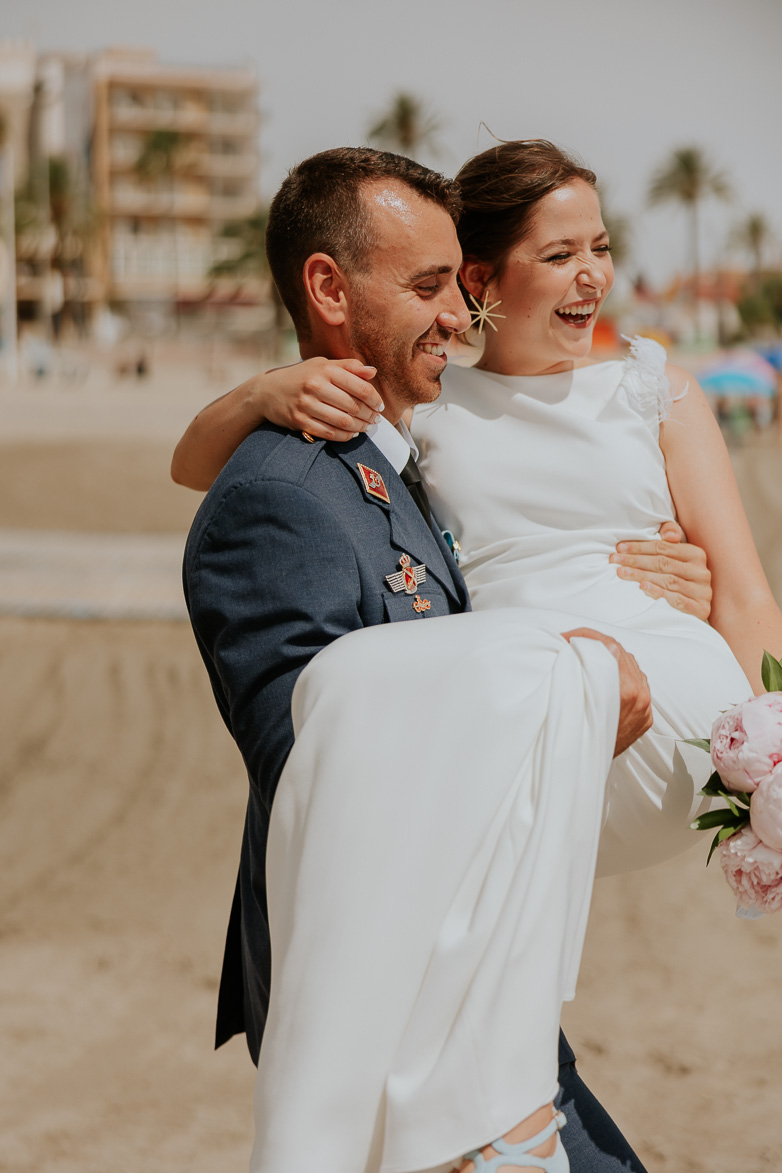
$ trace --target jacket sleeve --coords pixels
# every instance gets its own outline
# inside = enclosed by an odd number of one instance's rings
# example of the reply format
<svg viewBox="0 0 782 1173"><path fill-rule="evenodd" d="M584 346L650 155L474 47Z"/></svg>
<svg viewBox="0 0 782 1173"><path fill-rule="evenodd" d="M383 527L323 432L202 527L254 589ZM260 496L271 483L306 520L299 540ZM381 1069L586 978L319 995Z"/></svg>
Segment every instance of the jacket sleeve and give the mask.
<svg viewBox="0 0 782 1173"><path fill-rule="evenodd" d="M259 481L234 487L226 495L185 560L185 592L196 637L210 673L218 704L246 762L251 781L269 811L281 770L294 740L290 704L297 676L318 651L338 637L363 626L360 611L361 585L354 549L344 523L309 491L286 482Z"/></svg>

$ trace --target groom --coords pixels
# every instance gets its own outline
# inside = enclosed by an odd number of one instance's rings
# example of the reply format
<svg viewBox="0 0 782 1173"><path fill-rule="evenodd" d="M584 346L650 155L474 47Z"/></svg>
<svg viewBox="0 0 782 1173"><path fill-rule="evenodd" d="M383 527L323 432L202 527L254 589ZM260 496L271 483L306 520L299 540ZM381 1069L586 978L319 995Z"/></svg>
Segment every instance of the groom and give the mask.
<svg viewBox="0 0 782 1173"><path fill-rule="evenodd" d="M461 256L455 230L460 204L453 183L407 159L363 148L327 151L298 165L284 182L270 209L266 246L274 279L294 322L303 358L358 358L377 369L376 385L387 408L376 429L336 445L265 424L244 442L212 486L194 522L186 547L184 577L188 609L220 711L244 756L250 788L239 875L228 934L218 1010L217 1046L235 1033L246 1033L251 1056L257 1062L268 1005L271 965L265 889L265 847L275 787L294 739L289 705L297 675L323 646L354 629L386 622L417 620L469 610L469 598L459 570L432 517L411 454L409 433L399 421L405 408L437 398L449 340L470 321L456 282ZM573 1053L562 1038L559 1079L569 1124L563 1135L574 1173L609 1173L643 1169L622 1135L576 1074ZM622 697L617 753L651 725L648 688L635 662L612 641L592 633L609 644L618 661ZM367 680L367 687L383 689L383 680Z"/></svg>

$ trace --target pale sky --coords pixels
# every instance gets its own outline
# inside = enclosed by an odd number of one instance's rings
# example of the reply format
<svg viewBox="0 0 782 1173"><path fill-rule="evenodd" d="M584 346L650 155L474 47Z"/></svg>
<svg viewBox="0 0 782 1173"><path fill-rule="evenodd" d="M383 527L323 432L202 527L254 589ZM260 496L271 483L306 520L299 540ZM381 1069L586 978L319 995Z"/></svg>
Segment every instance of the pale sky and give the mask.
<svg viewBox="0 0 782 1173"><path fill-rule="evenodd" d="M30 40L40 49L93 50L114 44L149 45L166 61L213 65L240 64L257 69L261 86L262 191L268 200L290 164L322 148L364 142L368 124L401 88L417 94L442 121L442 154L425 160L452 174L466 158L492 143L481 122L502 138L547 137L580 155L597 172L612 208L631 219L634 229L632 265L658 283L688 265L684 215L676 209L647 210L645 195L651 173L675 146L697 144L731 180L735 195L732 206L709 205L704 214L703 251L707 264L723 250L732 223L749 212L764 212L782 242L782 0L439 0L131 0L6 0L0 36Z"/></svg>

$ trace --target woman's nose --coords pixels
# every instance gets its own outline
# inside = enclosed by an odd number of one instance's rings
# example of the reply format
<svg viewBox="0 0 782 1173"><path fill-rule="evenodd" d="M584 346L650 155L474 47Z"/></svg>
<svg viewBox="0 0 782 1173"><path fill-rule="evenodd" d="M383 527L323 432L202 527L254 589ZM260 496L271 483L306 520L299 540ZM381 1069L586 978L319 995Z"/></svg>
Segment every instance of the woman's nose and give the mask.
<svg viewBox="0 0 782 1173"><path fill-rule="evenodd" d="M598 261L593 258L585 258L579 273L578 279L582 284L586 284L593 288L600 289L604 288L607 283L607 276Z"/></svg>

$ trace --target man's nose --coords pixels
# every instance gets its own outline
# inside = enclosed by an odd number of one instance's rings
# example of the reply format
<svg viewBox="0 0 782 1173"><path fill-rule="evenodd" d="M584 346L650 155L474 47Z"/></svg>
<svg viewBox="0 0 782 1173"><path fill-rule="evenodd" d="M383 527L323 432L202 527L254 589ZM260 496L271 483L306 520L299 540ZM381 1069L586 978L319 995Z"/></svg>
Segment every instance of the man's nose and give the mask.
<svg viewBox="0 0 782 1173"><path fill-rule="evenodd" d="M448 300L448 304L441 309L437 317L438 323L448 330L458 333L464 332L470 326L471 315L457 286Z"/></svg>

